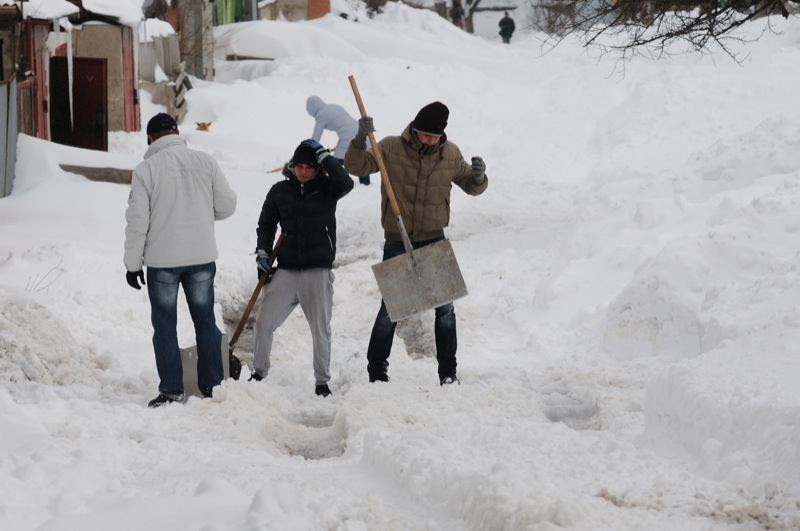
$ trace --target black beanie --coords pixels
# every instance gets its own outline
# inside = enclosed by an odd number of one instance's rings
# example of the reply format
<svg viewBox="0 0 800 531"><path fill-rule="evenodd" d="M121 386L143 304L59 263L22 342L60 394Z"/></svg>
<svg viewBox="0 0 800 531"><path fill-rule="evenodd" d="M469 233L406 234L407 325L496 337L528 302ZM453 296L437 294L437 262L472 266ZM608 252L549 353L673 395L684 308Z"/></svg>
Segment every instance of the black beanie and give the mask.
<svg viewBox="0 0 800 531"><path fill-rule="evenodd" d="M304 164L316 167L318 166L316 151L309 146L301 143L296 149L292 158L292 165Z"/></svg>
<svg viewBox="0 0 800 531"><path fill-rule="evenodd" d="M165 131L177 130L178 126L175 120L171 115L164 113L159 113L152 117L148 123L146 130L147 135L154 136Z"/></svg>
<svg viewBox="0 0 800 531"><path fill-rule="evenodd" d="M449 109L443 103L436 101L425 106L419 111L414 120L413 127L420 132L436 135L442 135L446 126L449 115Z"/></svg>

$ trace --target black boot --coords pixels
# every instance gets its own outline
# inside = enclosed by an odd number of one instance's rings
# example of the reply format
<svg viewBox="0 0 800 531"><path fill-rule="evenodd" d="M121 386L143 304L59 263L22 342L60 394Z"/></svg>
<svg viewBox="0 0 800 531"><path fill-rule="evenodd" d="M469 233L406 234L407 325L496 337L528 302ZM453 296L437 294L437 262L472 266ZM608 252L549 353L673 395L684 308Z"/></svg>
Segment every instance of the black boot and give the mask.
<svg viewBox="0 0 800 531"><path fill-rule="evenodd" d="M377 382L388 382L389 378L387 374L385 373L379 373L375 374L371 373L369 375L369 381L370 383Z"/></svg>
<svg viewBox="0 0 800 531"><path fill-rule="evenodd" d="M440 386L455 384L461 385L459 379L454 375L450 376L447 376L440 378Z"/></svg>
<svg viewBox="0 0 800 531"><path fill-rule="evenodd" d="M185 395L180 395L166 394L160 393L157 397L153 399L148 403L148 407L152 408L156 408L171 403L178 403L182 404L186 402Z"/></svg>

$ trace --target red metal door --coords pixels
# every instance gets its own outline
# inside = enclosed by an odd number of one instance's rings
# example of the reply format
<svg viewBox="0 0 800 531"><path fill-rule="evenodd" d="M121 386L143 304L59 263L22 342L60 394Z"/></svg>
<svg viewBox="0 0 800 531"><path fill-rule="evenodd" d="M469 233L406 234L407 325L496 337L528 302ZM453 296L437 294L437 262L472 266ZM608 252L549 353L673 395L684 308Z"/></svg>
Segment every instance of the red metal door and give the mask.
<svg viewBox="0 0 800 531"><path fill-rule="evenodd" d="M96 58L73 58L72 121L70 115L69 70L66 57L50 57L50 129L52 141L66 145L96 150L107 151L108 141L107 78L106 59Z"/></svg>

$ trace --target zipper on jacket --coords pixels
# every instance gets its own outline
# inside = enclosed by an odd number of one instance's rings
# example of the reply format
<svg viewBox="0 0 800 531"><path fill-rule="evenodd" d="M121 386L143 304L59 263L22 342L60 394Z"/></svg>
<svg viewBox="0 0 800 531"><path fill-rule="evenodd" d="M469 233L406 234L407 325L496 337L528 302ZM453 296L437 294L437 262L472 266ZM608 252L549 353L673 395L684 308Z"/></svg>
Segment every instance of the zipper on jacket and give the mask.
<svg viewBox="0 0 800 531"><path fill-rule="evenodd" d="M327 225L325 226L326 236L329 242L330 249L333 251L334 249L334 247L331 236L330 235L329 228Z"/></svg>

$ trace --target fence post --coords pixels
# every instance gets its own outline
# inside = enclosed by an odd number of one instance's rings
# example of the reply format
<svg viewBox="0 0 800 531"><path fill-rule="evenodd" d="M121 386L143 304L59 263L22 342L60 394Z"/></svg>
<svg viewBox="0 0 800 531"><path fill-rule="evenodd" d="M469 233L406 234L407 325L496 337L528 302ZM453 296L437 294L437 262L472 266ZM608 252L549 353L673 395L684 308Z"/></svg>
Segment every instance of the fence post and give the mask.
<svg viewBox="0 0 800 531"><path fill-rule="evenodd" d="M0 123L6 124L0 132L0 197L6 197L11 194L13 186L16 157L17 135L17 88L16 77L12 77L10 81L0 83Z"/></svg>

